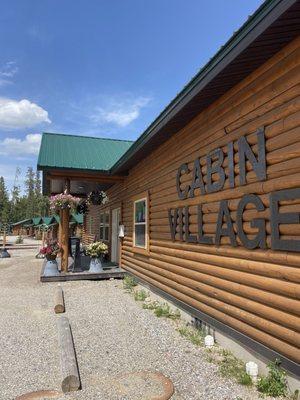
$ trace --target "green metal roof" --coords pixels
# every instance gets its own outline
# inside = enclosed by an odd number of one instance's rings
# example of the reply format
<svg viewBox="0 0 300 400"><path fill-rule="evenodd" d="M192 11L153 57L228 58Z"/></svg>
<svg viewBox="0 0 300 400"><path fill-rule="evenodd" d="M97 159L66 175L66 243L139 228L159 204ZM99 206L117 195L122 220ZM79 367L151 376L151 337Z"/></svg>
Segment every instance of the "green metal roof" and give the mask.
<svg viewBox="0 0 300 400"><path fill-rule="evenodd" d="M35 226L38 226L42 220L42 218L40 217L36 217L32 218L32 221Z"/></svg>
<svg viewBox="0 0 300 400"><path fill-rule="evenodd" d="M42 139L38 163L38 169L57 168L71 168L83 170L104 171L110 174L116 174L125 172L138 162L146 155L174 134L199 113L215 101L233 86L271 57L286 44L298 35L299 25L296 25L299 19L298 0L266 0L229 40L219 50L201 69L150 125L135 142L89 137L44 133ZM289 30L288 26L295 27ZM272 36L271 40L268 35Z"/></svg>
<svg viewBox="0 0 300 400"><path fill-rule="evenodd" d="M49 216L51 217L43 217L42 220L44 224L49 225L51 224L54 218L54 216Z"/></svg>
<svg viewBox="0 0 300 400"><path fill-rule="evenodd" d="M77 213L76 214L74 213L72 214L71 215L71 221L72 219L75 223L82 224L83 224L83 214Z"/></svg>
<svg viewBox="0 0 300 400"><path fill-rule="evenodd" d="M14 226L23 225L31 221L31 219L24 219L26 220L19 221L15 223L11 224L11 226Z"/></svg>
<svg viewBox="0 0 300 400"><path fill-rule="evenodd" d="M98 171L108 171L123 154L129 149L133 142L131 141L109 139L83 136L69 135L53 133L43 133L38 162L38 169L56 168L93 170Z"/></svg>

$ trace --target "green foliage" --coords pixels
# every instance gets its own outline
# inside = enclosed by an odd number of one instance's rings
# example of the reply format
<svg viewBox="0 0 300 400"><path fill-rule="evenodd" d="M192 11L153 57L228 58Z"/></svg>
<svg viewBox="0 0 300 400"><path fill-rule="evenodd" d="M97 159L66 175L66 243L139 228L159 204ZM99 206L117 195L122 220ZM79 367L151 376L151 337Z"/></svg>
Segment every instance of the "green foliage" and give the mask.
<svg viewBox="0 0 300 400"><path fill-rule="evenodd" d="M6 187L4 178L1 175L0 180L0 221L1 223L5 223L9 222L9 216L10 206L8 192Z"/></svg>
<svg viewBox="0 0 300 400"><path fill-rule="evenodd" d="M123 280L123 288L126 290L131 292L136 285L137 287L137 282L135 278L129 275L126 275Z"/></svg>
<svg viewBox="0 0 300 400"><path fill-rule="evenodd" d="M141 289L142 290L138 290L134 291L134 299L137 301L143 301L148 297L148 293L145 290Z"/></svg>
<svg viewBox="0 0 300 400"><path fill-rule="evenodd" d="M86 248L86 254L92 257L98 258L102 256L100 255L107 254L108 252L108 245L101 241L97 242L96 242L89 244Z"/></svg>
<svg viewBox="0 0 300 400"><path fill-rule="evenodd" d="M157 301L156 301L149 303L144 303L142 308L146 309L153 310L155 315L159 317L169 318L174 320L179 319L181 315L179 310L177 309L173 312L170 307L167 303L160 303Z"/></svg>
<svg viewBox="0 0 300 400"><path fill-rule="evenodd" d="M287 394L287 382L286 375L285 371L281 369L280 364L281 364L280 360L276 359L275 362L270 362L268 365L269 370L268 375L259 379L257 386L257 388L260 392L273 397L284 396Z"/></svg>
<svg viewBox="0 0 300 400"><path fill-rule="evenodd" d="M199 346L203 346L204 342L204 338L205 334L199 329L194 328L186 326L178 328L178 331L182 336L186 338L190 341L195 345Z"/></svg>
<svg viewBox="0 0 300 400"><path fill-rule="evenodd" d="M48 197L42 195L41 182L39 171L35 173L31 167L27 171L24 187L22 191L18 181L21 171L18 167L16 171L14 183L10 196L6 187L4 178L0 176L0 223L14 223L29 218L37 216L46 216L49 212L49 201Z"/></svg>
<svg viewBox="0 0 300 400"><path fill-rule="evenodd" d="M143 309L154 310L157 308L158 304L159 303L155 301L153 302L147 303L143 303Z"/></svg>
<svg viewBox="0 0 300 400"><path fill-rule="evenodd" d="M20 235L19 235L16 240L15 243L16 244L22 244L23 242L24 241L22 236Z"/></svg>
<svg viewBox="0 0 300 400"><path fill-rule="evenodd" d="M180 311L177 309L174 313L170 308L170 307L167 303L164 303L157 305L156 309L155 307L154 313L157 317L161 317L173 319L179 319L180 317Z"/></svg>
<svg viewBox="0 0 300 400"><path fill-rule="evenodd" d="M240 360L235 357L231 352L226 350L222 350L220 354L221 356L218 362L219 366L219 371L222 376L230 378L233 378L240 384L248 386L252 385L252 381L250 376L246 372L245 368L245 364Z"/></svg>

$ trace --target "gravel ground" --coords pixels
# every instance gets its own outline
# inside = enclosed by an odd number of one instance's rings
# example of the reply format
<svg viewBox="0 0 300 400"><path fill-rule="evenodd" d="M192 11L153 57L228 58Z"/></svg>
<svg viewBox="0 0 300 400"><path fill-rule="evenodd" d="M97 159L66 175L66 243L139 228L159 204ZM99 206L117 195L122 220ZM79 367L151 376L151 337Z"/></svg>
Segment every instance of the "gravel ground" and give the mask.
<svg viewBox="0 0 300 400"><path fill-rule="evenodd" d="M236 384L219 376L215 365L206 362L204 349L195 346L179 335L171 321L155 317L151 311L142 309L130 294L123 292L121 281L88 282L88 281L62 283L66 304L66 315L71 323L76 349L83 390L67 395L62 395L57 399L100 400L147 400L142 394L132 397L118 397L112 384L117 376L132 372L145 371L160 372L171 379L175 388L173 400L255 400L260 398L256 391ZM53 295L57 284L40 284L39 279L41 260L35 260L33 250L22 250L22 258L20 252L13 252L11 260L0 260L0 290L2 297L0 312L0 345L1 357L0 380L0 400L11 400L24 393L39 390L59 390L60 368L56 331L56 316L53 311Z"/></svg>

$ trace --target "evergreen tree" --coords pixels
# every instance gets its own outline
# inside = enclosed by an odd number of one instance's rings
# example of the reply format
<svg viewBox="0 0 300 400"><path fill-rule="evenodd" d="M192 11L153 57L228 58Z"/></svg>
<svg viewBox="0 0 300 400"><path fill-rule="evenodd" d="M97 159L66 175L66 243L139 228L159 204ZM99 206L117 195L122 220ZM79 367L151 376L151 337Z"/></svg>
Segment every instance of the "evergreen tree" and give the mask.
<svg viewBox="0 0 300 400"><path fill-rule="evenodd" d="M15 176L14 185L11 192L10 217L10 222L12 223L17 222L26 218L26 208L24 208L24 202L21 196L21 191L20 186L18 180L21 173L21 169L17 166Z"/></svg>
<svg viewBox="0 0 300 400"><path fill-rule="evenodd" d="M37 211L36 202L35 181L35 174L32 167L28 167L26 175L25 186L25 192L27 201L26 208L26 218L31 218L35 216L38 210Z"/></svg>
<svg viewBox="0 0 300 400"><path fill-rule="evenodd" d="M9 198L5 183L4 177L1 176L0 179L0 222L1 224L9 222L10 206Z"/></svg>
<svg viewBox="0 0 300 400"><path fill-rule="evenodd" d="M35 178L35 189L36 201L36 205L38 213L38 215L43 216L44 216L48 215L49 211L49 200L47 196L43 196L42 193L42 186L41 182L40 173L39 171L36 171Z"/></svg>

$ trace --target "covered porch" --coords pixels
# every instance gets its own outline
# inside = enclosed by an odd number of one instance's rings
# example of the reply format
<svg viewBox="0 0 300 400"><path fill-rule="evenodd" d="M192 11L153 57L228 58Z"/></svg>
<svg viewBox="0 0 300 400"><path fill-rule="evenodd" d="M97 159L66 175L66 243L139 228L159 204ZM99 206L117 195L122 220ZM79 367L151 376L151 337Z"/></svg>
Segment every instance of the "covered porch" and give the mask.
<svg viewBox="0 0 300 400"><path fill-rule="evenodd" d="M83 200L87 198L90 193L97 193L105 191L116 183L124 181L124 175L112 175L108 172L110 167L130 146L132 142L122 141L114 141L109 139L87 138L76 136L48 134L44 133L39 155L38 168L43 174L43 194L51 196L63 193L78 197ZM85 279L108 279L112 277L123 277L125 272L120 266L120 250L119 227L121 219L120 211L109 216L109 221L103 238L104 227L89 235L89 242L95 242L100 239L108 245L108 253L102 263L103 270L96 274L89 271L90 257L85 254L83 242L70 237L69 225L72 220L69 208L64 208L59 211L59 221L58 238L61 248L61 256L58 260L58 271L50 276L45 269L45 262L41 273L41 281L59 281ZM86 233L88 222L85 217L85 209L80 210L83 214L83 232Z"/></svg>

